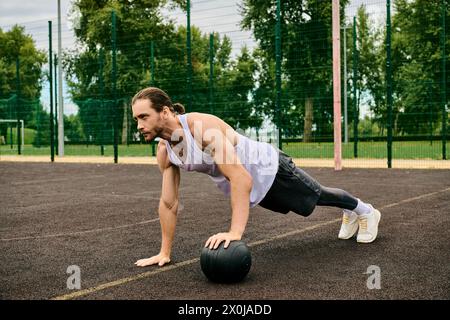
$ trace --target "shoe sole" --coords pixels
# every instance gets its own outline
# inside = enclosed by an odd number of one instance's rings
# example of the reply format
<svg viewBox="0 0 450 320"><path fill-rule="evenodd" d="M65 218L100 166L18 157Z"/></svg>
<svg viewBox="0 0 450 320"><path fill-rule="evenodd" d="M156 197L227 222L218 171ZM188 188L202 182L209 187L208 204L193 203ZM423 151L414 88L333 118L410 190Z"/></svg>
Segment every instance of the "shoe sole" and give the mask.
<svg viewBox="0 0 450 320"><path fill-rule="evenodd" d="M373 212L376 214L377 222L376 230L375 234L373 238L369 240L357 240L358 243L370 243L374 241L375 241L376 238L378 233L378 226L381 219L381 215L380 211L376 210Z"/></svg>
<svg viewBox="0 0 450 320"><path fill-rule="evenodd" d="M358 229L359 226L357 222L356 222L354 226L354 231L353 229L349 236L345 237L342 237L338 236L338 239L345 240L347 240L351 238L357 233Z"/></svg>

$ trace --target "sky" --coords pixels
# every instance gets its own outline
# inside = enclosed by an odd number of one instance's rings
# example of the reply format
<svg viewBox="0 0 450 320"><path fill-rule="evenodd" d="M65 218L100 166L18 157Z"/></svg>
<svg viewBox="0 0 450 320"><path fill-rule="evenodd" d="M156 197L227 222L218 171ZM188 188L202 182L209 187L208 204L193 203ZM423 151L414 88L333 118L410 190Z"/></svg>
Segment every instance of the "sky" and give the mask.
<svg viewBox="0 0 450 320"><path fill-rule="evenodd" d="M5 31L9 30L15 23L25 26L25 31L32 36L38 48L47 51L48 47L48 21L51 20L53 25L53 50L57 51L57 6L58 0L0 0L0 27ZM240 19L238 5L242 0L191 0L191 24L199 27L206 33L213 31L229 36L233 43L233 52L237 53L244 44L251 49L254 45L250 32L240 30L239 25ZM380 21L384 20L386 7L385 0L351 0L346 12L347 20L350 24L357 7L362 4L366 4L367 11L374 17L378 17ZM62 43L63 50L74 47L75 43L70 21L68 17L72 0L60 0L61 6L61 21ZM65 114L73 114L77 112L77 107L70 99L66 85L64 85L64 104ZM168 12L164 13L181 24L185 24L186 16L179 11ZM44 105L48 107L49 94L48 86L44 86L41 99Z"/></svg>

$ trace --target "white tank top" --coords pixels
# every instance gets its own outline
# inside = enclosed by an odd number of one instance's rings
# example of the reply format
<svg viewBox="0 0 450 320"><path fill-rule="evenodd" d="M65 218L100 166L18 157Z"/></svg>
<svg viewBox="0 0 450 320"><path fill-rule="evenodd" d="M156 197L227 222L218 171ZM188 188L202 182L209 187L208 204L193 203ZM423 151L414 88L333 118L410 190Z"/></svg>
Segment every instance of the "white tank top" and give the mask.
<svg viewBox="0 0 450 320"><path fill-rule="evenodd" d="M253 184L250 196L250 207L256 206L264 197L271 187L278 169L278 152L273 146L267 143L254 141L242 135L238 134L238 141L235 147L235 150L240 161L251 176L253 180ZM186 159L183 163L172 149L168 141L165 141L170 162L175 165L187 171L193 171L205 173L213 180L218 187L226 196L230 196L230 183L223 175L210 155L202 151L195 141L189 129L187 121L187 114L183 114L178 116L183 128L184 134L186 138L187 152Z"/></svg>

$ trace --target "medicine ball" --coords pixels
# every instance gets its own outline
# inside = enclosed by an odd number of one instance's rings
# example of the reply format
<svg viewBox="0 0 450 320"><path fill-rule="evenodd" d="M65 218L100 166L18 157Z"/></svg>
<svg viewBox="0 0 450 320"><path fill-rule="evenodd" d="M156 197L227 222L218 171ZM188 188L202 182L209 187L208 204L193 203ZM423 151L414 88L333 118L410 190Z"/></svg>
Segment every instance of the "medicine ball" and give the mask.
<svg viewBox="0 0 450 320"><path fill-rule="evenodd" d="M251 267L251 254L249 249L243 241L232 241L226 249L224 247L225 241L223 241L217 249L209 249L208 247L204 247L201 253L200 260L201 268L206 277L211 281L219 283L230 283L242 281L248 273Z"/></svg>

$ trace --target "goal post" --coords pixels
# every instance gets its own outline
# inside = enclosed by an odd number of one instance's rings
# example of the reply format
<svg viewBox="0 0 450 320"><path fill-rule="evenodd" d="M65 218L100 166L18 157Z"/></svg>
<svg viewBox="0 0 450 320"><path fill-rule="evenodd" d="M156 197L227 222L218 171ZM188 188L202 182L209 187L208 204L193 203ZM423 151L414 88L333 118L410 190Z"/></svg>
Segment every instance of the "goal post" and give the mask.
<svg viewBox="0 0 450 320"><path fill-rule="evenodd" d="M341 70L340 55L340 0L332 0L332 16L333 60L333 102L334 124L334 167L336 171L342 170L342 155L341 124L341 79L340 74Z"/></svg>

